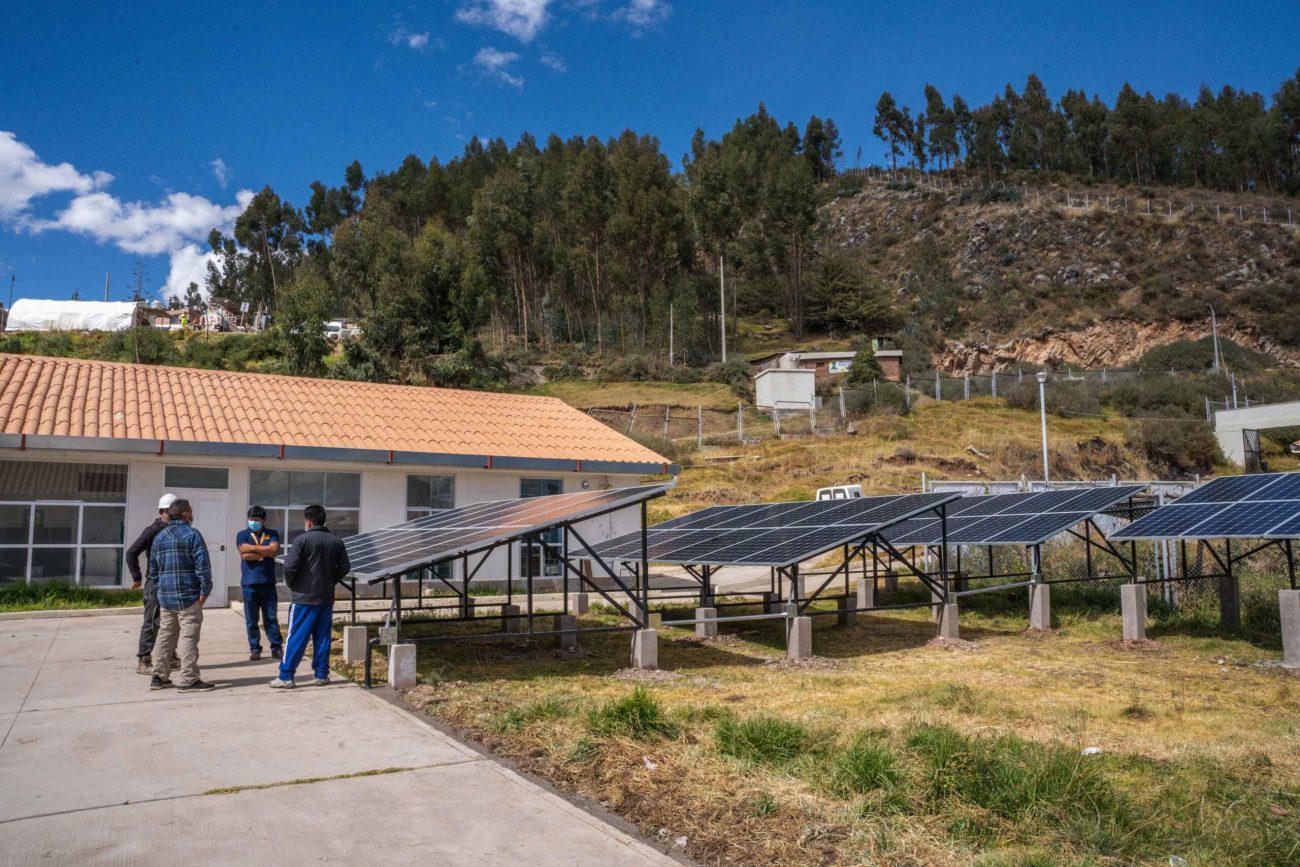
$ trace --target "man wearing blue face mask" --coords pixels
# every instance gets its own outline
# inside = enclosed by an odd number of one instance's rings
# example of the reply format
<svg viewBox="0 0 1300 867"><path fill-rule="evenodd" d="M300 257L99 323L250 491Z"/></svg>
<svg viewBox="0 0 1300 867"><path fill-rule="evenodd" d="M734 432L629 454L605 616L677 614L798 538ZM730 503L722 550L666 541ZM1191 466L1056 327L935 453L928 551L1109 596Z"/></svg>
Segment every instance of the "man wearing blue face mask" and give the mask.
<svg viewBox="0 0 1300 867"><path fill-rule="evenodd" d="M282 636L277 617L278 600L276 586L275 558L280 551L280 537L276 531L265 526L266 509L255 504L247 512L248 526L237 534L236 543L241 559L241 585L251 661L259 660L262 653L259 630L259 619L264 628L273 659L282 658Z"/></svg>

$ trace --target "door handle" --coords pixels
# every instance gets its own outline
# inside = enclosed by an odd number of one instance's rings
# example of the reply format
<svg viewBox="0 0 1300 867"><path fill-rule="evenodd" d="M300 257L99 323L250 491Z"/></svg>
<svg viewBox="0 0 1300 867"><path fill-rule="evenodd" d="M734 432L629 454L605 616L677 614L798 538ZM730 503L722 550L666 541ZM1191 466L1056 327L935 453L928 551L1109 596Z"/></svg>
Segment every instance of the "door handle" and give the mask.
<svg viewBox="0 0 1300 867"><path fill-rule="evenodd" d="M219 551L223 552L226 550L226 546L223 544L219 546Z"/></svg>

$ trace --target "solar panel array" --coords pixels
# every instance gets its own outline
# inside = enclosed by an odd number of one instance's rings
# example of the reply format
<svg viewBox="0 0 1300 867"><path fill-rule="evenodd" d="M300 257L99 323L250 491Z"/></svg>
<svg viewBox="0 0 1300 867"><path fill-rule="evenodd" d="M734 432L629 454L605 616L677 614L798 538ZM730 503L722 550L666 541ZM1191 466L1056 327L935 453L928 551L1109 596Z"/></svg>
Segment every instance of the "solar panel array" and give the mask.
<svg viewBox="0 0 1300 867"><path fill-rule="evenodd" d="M656 525L648 530L648 558L650 562L678 564L789 566L878 532L881 528L958 499L958 494L941 493L859 498L843 500L712 507ZM596 553L605 561L633 562L641 559L640 534L635 532L596 546Z"/></svg>
<svg viewBox="0 0 1300 867"><path fill-rule="evenodd" d="M1166 505L1110 535L1111 540L1244 538L1253 539L1277 539L1300 538L1300 473L1276 473L1221 478L1213 480L1174 502Z"/></svg>
<svg viewBox="0 0 1300 867"><path fill-rule="evenodd" d="M663 495L672 486L655 485L510 500L485 502L438 512L400 524L349 537L344 540L354 575L370 579L371 583L450 560L507 541L600 513L631 505Z"/></svg>
<svg viewBox="0 0 1300 867"><path fill-rule="evenodd" d="M954 545L1028 545L1038 544L1142 492L1143 486L1132 485L1101 488L1058 490L1036 493L1019 493L963 498L947 508L947 543ZM944 541L943 527L937 517L929 515L910 519L884 531L885 538L895 545L939 545Z"/></svg>

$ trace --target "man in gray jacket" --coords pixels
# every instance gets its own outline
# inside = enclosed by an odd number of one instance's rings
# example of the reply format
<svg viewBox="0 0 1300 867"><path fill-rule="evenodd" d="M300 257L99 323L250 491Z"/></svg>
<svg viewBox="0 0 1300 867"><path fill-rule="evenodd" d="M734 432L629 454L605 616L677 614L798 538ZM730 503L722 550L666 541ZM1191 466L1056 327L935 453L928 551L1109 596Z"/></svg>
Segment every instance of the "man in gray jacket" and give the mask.
<svg viewBox="0 0 1300 867"><path fill-rule="evenodd" d="M306 532L294 540L284 559L284 580L292 595L289 613L288 635L278 677L269 682L272 688L293 689L296 669L305 654L307 642L311 638L315 686L329 684L329 652L332 638L331 629L336 584L344 579L350 571L350 563L343 541L329 531L326 525L326 511L321 505L310 505L304 511Z"/></svg>

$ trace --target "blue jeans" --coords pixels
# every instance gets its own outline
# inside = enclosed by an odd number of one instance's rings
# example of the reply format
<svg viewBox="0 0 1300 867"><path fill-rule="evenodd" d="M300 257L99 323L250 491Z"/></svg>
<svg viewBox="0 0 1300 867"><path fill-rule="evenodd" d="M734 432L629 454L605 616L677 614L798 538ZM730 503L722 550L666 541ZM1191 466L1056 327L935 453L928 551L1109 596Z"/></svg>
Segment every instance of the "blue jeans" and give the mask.
<svg viewBox="0 0 1300 867"><path fill-rule="evenodd" d="M333 611L333 604L315 605L295 604L290 605L289 616L289 635L283 658L281 662L279 675L282 680L292 680L298 666L306 652L308 640L312 642L313 670L316 678L323 679L329 676L329 654L332 638L331 630Z"/></svg>
<svg viewBox="0 0 1300 867"><path fill-rule="evenodd" d="M268 641L273 651L282 648L283 640L277 616L278 599L276 585L267 584L244 585L242 589L245 619L249 643L250 651L260 653L259 619L264 627Z"/></svg>

